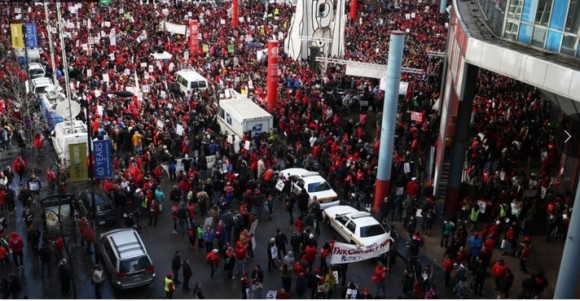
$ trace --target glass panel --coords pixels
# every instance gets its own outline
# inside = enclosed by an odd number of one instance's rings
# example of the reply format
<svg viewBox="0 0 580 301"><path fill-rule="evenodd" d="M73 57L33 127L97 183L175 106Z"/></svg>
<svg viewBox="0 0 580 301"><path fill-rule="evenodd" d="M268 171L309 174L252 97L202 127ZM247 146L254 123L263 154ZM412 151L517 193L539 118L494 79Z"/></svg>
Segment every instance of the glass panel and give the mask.
<svg viewBox="0 0 580 301"><path fill-rule="evenodd" d="M535 24L543 25L547 25L550 17L550 14L552 6L552 0L539 0L536 13Z"/></svg>
<svg viewBox="0 0 580 301"><path fill-rule="evenodd" d="M568 6L568 0L554 0L553 11L550 20L550 29L561 30L559 31L563 30L566 13Z"/></svg>
<svg viewBox="0 0 580 301"><path fill-rule="evenodd" d="M522 15L521 20L526 22L533 23L534 21L535 13L537 6L537 0L524 0L524 5L522 11Z"/></svg>
<svg viewBox="0 0 580 301"><path fill-rule="evenodd" d="M566 31L572 33L577 34L580 26L580 6L577 5L577 1L575 0L570 0L570 6L568 12L566 23Z"/></svg>
<svg viewBox="0 0 580 301"><path fill-rule="evenodd" d="M514 19L515 20L519 20L521 16L522 12L522 8L524 1L522 0L512 0L510 3L509 8L507 14L508 18Z"/></svg>
<svg viewBox="0 0 580 301"><path fill-rule="evenodd" d="M505 1L487 0L479 0L480 6L489 26L497 35L501 35L501 32L503 25L505 13L505 8L506 4ZM513 1L519 1L515 0Z"/></svg>
<svg viewBox="0 0 580 301"><path fill-rule="evenodd" d="M506 23L506 27L505 31L504 38L511 40L516 41L519 25L519 24L513 21L509 20Z"/></svg>
<svg viewBox="0 0 580 301"><path fill-rule="evenodd" d="M562 33L557 31L553 31L549 30L548 35L546 42L546 49L552 51L558 52L560 51L560 47L562 40Z"/></svg>
<svg viewBox="0 0 580 301"><path fill-rule="evenodd" d="M569 35L565 35L562 42L562 46L560 51L561 53L573 56L575 55L575 49L577 37Z"/></svg>
<svg viewBox="0 0 580 301"><path fill-rule="evenodd" d="M532 39L532 45L538 47L544 47L544 44L546 36L546 29L536 26L535 25Z"/></svg>
<svg viewBox="0 0 580 301"><path fill-rule="evenodd" d="M527 44L529 44L531 39L532 31L532 26L531 26L527 24L521 24L519 30L518 41Z"/></svg>

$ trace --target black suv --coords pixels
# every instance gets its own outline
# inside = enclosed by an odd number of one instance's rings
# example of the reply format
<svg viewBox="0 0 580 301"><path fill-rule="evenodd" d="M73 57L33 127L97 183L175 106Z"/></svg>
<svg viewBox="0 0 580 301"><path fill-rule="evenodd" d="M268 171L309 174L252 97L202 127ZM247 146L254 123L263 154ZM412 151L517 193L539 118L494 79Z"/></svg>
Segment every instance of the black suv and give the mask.
<svg viewBox="0 0 580 301"><path fill-rule="evenodd" d="M103 191L99 190L95 190L94 195L96 202L96 220L95 222L97 226L113 225L117 225L117 220L116 213L114 208L113 203L109 198ZM92 194L89 190L78 194L78 204L79 210L82 216L86 216L90 219L93 220Z"/></svg>

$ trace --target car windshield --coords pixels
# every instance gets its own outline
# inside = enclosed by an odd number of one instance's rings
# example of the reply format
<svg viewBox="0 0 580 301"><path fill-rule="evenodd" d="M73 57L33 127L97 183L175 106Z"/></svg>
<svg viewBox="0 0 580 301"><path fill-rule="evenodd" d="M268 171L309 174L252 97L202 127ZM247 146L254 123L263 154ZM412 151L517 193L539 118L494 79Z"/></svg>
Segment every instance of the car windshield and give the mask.
<svg viewBox="0 0 580 301"><path fill-rule="evenodd" d="M120 263L120 272L123 273L130 273L143 270L151 265L151 263L148 257L146 256L141 256L141 257L123 260Z"/></svg>
<svg viewBox="0 0 580 301"><path fill-rule="evenodd" d="M316 183L312 183L308 184L308 191L309 193L325 191L330 190L331 188L327 182L318 182Z"/></svg>
<svg viewBox="0 0 580 301"><path fill-rule="evenodd" d="M362 238L371 237L384 234L386 232L381 225L376 224L376 225L361 227L360 231L360 235Z"/></svg>
<svg viewBox="0 0 580 301"><path fill-rule="evenodd" d="M96 205L98 211L103 211L112 209L111 205L107 198L103 195L100 193L95 193ZM91 195L89 192L88 197L88 199L91 199ZM93 204L88 204L91 205Z"/></svg>

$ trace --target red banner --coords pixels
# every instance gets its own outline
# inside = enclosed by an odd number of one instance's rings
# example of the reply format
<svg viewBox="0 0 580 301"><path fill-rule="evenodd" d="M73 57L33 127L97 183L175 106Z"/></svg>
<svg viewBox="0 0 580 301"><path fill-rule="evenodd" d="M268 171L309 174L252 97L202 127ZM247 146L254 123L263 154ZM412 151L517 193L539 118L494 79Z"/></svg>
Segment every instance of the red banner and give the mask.
<svg viewBox="0 0 580 301"><path fill-rule="evenodd" d="M279 54L278 41L268 41L268 61L267 84L267 111L271 113L274 109L276 105L278 92L278 75L279 77L278 62Z"/></svg>
<svg viewBox="0 0 580 301"><path fill-rule="evenodd" d="M239 5L238 0L232 0L232 24L233 28L237 28L238 27L239 17Z"/></svg>
<svg viewBox="0 0 580 301"><path fill-rule="evenodd" d="M197 55L199 51L199 41L198 37L199 33L198 28L198 21L196 20L190 20L189 23L189 31L190 35L189 38L189 42L190 56L193 56L192 57Z"/></svg>

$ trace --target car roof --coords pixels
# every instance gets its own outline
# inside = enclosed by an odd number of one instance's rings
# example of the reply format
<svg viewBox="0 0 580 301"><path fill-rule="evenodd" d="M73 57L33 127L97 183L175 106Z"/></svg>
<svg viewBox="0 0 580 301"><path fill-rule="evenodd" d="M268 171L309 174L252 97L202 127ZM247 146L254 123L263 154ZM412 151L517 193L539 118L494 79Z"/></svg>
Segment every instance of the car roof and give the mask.
<svg viewBox="0 0 580 301"><path fill-rule="evenodd" d="M117 229L104 233L103 235L112 241L112 245L116 250L119 256L119 259L122 260L141 256L146 255L145 247L142 242L136 230L131 229Z"/></svg>
<svg viewBox="0 0 580 301"><path fill-rule="evenodd" d="M32 79L33 84L36 86L46 86L53 85L53 83L51 79L46 77L42 77L38 78Z"/></svg>
<svg viewBox="0 0 580 301"><path fill-rule="evenodd" d="M45 67L42 64L34 62L32 62L28 64L30 70L31 69L35 68L39 68L43 69Z"/></svg>
<svg viewBox="0 0 580 301"><path fill-rule="evenodd" d="M338 215L343 215L347 216L351 219L355 220L358 225L369 225L380 224L369 212L363 211L359 211L352 207L347 205L339 205L337 206L333 206L326 209L325 210L328 214L337 216Z"/></svg>

